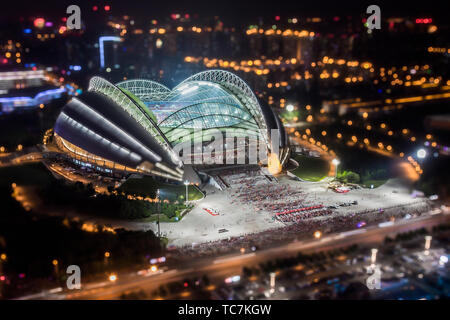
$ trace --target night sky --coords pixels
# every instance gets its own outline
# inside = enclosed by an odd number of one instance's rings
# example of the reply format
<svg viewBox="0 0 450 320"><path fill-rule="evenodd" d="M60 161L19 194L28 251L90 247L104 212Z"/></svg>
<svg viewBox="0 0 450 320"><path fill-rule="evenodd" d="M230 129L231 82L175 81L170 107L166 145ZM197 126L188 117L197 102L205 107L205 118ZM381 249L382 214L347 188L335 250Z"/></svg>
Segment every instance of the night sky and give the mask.
<svg viewBox="0 0 450 320"><path fill-rule="evenodd" d="M32 15L50 17L59 17L65 14L65 10L69 4L76 4L80 6L83 14L83 10L90 10L93 5L102 6L106 4L111 5L113 15L129 14L139 19L166 17L171 13L189 13L193 15L197 14L201 17L218 15L226 21L239 23L249 19L274 15L316 15L320 16L335 15L358 15L365 14L365 10L369 4L378 4L381 8L382 16L421 16L430 15L438 19L448 19L447 1L436 1L430 0L418 2L400 0L392 1L376 1L372 0L352 1L335 1L327 0L301 1L275 0L271 1L263 0L225 0L221 1L215 0L192 0L188 1L174 0L162 0L158 1L150 0L135 1L131 0L81 0L36 1L24 0L11 0L9 1L2 1L0 15L3 22L14 20Z"/></svg>

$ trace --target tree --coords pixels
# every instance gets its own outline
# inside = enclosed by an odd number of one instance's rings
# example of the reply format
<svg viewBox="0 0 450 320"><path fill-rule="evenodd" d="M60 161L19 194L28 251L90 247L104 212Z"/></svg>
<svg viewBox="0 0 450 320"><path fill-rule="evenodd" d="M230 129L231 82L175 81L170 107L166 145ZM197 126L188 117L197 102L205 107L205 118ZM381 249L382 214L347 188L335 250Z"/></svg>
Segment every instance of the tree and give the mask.
<svg viewBox="0 0 450 320"><path fill-rule="evenodd" d="M360 181L360 176L358 173L350 171L344 171L338 174L338 180L339 180L345 183L359 183Z"/></svg>
<svg viewBox="0 0 450 320"><path fill-rule="evenodd" d="M348 172L347 177L347 181L351 183L358 183L360 181L360 177L358 173L353 172L349 171L351 172Z"/></svg>

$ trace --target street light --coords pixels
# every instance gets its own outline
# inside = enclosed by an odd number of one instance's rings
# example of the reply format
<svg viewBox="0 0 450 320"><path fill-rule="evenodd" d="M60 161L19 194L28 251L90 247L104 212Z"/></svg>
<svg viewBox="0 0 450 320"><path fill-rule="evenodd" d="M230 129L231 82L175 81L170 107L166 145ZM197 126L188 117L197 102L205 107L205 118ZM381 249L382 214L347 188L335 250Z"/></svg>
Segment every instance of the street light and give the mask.
<svg viewBox="0 0 450 320"><path fill-rule="evenodd" d="M425 243L424 250L425 248L424 253L425 255L429 255L429 250L431 246L431 244L432 236L427 235L426 237L425 235Z"/></svg>
<svg viewBox="0 0 450 320"><path fill-rule="evenodd" d="M292 104L288 104L286 108L288 112L292 112L294 110L294 106Z"/></svg>
<svg viewBox="0 0 450 320"><path fill-rule="evenodd" d="M115 274L110 274L108 278L110 282L114 282L117 281L117 275Z"/></svg>
<svg viewBox="0 0 450 320"><path fill-rule="evenodd" d="M184 181L184 183L186 187L186 199L185 203L187 206L188 200L188 189L189 181L185 180L187 181Z"/></svg>
<svg viewBox="0 0 450 320"><path fill-rule="evenodd" d="M58 260L54 259L53 261L52 259L52 263L54 267L54 272L57 277L59 274L59 264Z"/></svg>
<svg viewBox="0 0 450 320"><path fill-rule="evenodd" d="M109 251L106 251L104 254L104 264L106 267L109 263L109 260L110 256L111 256Z"/></svg>
<svg viewBox="0 0 450 320"><path fill-rule="evenodd" d="M157 203L157 209L158 225L158 235L159 239L161 237L160 228L160 197L159 199L160 195L160 189L157 189L157 195L156 193Z"/></svg>
<svg viewBox="0 0 450 320"><path fill-rule="evenodd" d="M340 163L340 161L336 158L335 157L332 161L332 163L335 167L335 178L337 178L338 166Z"/></svg>
<svg viewBox="0 0 450 320"><path fill-rule="evenodd" d="M273 294L275 291L276 273L275 272L271 272L270 275L270 294Z"/></svg>
<svg viewBox="0 0 450 320"><path fill-rule="evenodd" d="M425 149L419 149L417 152L417 157L420 159L424 159L426 157L427 153Z"/></svg>
<svg viewBox="0 0 450 320"><path fill-rule="evenodd" d="M374 266L375 266L376 262L376 259L378 250L376 248L372 248L374 249L371 249L371 265Z"/></svg>

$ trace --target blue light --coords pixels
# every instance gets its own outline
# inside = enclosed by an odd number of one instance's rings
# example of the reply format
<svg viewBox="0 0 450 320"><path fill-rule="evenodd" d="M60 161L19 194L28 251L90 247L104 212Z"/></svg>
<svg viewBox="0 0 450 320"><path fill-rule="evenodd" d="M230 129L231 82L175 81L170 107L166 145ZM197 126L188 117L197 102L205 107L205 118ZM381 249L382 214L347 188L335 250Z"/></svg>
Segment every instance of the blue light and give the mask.
<svg viewBox="0 0 450 320"><path fill-rule="evenodd" d="M99 37L99 42L100 60L100 64L101 68L104 68L105 64L104 57L104 41L111 41L120 42L121 40L121 38L116 36L101 36L103 37Z"/></svg>
<svg viewBox="0 0 450 320"><path fill-rule="evenodd" d="M8 108L23 107L34 107L42 103L47 103L53 99L57 99L60 98L62 93L66 90L58 88L59 89L52 89L43 91L37 94L34 98L30 97L8 97L0 98L0 104L2 105L3 109ZM11 111L13 109L7 109Z"/></svg>
<svg viewBox="0 0 450 320"><path fill-rule="evenodd" d="M23 30L24 34L31 34L32 30L29 28L27 28Z"/></svg>
<svg viewBox="0 0 450 320"><path fill-rule="evenodd" d="M70 64L69 69L75 71L80 71L82 69L81 66L77 65L71 65Z"/></svg>

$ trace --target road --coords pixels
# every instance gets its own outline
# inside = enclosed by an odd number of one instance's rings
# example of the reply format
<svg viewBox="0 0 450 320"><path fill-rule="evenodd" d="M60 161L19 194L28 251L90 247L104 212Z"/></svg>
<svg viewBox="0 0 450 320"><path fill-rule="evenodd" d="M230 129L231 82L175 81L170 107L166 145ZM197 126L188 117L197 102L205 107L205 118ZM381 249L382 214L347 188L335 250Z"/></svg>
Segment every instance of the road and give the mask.
<svg viewBox="0 0 450 320"><path fill-rule="evenodd" d="M326 235L319 239L292 242L278 247L244 254L236 254L219 257L198 259L194 261L185 262L176 269L171 269L164 272L150 273L145 276L134 274L119 274L116 282L103 282L86 284L81 290L73 291L65 291L61 288L20 298L23 299L118 299L123 292L138 290L151 291L157 289L160 285L175 281L180 281L184 279L207 274L210 279L220 279L241 273L243 266L256 265L265 261L291 256L301 251L305 253L330 250L341 247L345 247L355 244L374 244L383 241L386 236L422 228L429 228L442 223L450 221L450 212L435 211L434 214L428 213L416 218L372 226L362 229Z"/></svg>

